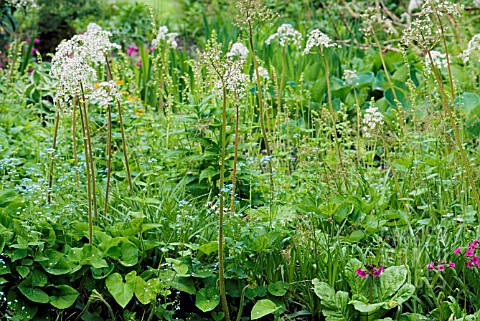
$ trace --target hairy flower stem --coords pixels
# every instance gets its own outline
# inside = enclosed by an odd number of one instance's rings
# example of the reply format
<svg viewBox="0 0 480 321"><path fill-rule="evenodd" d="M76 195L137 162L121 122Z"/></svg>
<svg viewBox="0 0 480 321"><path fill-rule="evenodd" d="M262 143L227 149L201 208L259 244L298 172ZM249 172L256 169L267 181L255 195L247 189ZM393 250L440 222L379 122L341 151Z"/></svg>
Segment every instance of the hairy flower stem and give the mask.
<svg viewBox="0 0 480 321"><path fill-rule="evenodd" d="M88 204L87 209L88 218L89 238L89 243L92 244L93 240L93 229L92 208L91 177L90 173L89 158L88 145L87 141L87 137L85 126L84 112L82 110L81 105L79 109L80 113L82 128L82 133L84 150L85 158L85 163L87 182L87 200Z"/></svg>
<svg viewBox="0 0 480 321"><path fill-rule="evenodd" d="M55 156L55 152L57 141L58 131L60 116L60 108L57 108L55 120L55 124L53 140L51 157L51 161L49 171L48 187L47 196L47 201L49 205L51 202L51 193L53 185L53 175Z"/></svg>
<svg viewBox="0 0 480 321"><path fill-rule="evenodd" d="M128 154L124 129L121 105L118 99L116 99L117 106L118 108L119 120L120 128L122 139L122 147L124 155L125 167L127 174L127 179L129 184L130 192L131 193L133 193L133 185L131 175L128 158ZM114 77L113 76L110 64L107 56L105 54L105 58L108 74L109 74L112 79ZM110 122L109 121L111 127L111 120Z"/></svg>
<svg viewBox="0 0 480 321"><path fill-rule="evenodd" d="M107 131L106 154L107 158L106 163L107 178L105 195L104 214L104 218L108 217L107 216L108 206L109 193L111 176L111 158L112 154L111 150L112 128L111 106L109 102L108 106L107 123Z"/></svg>
<svg viewBox="0 0 480 321"><path fill-rule="evenodd" d="M325 71L325 75L327 87L327 92L329 108L332 124L332 129L338 155L341 168L344 169L342 156L340 144L338 137L338 134L336 128L336 114L333 108L333 104L331 94L331 90L330 77L328 63L324 54L322 50L320 48L319 50L321 55L324 63Z"/></svg>
<svg viewBox="0 0 480 321"><path fill-rule="evenodd" d="M95 169L93 159L93 152L91 138L90 128L88 118L88 113L86 105L86 100L83 85L84 84L80 83L82 96L81 107L83 107L84 116L88 150L90 167L91 185L92 189L91 191L93 206L93 216L95 221L97 220L98 216L97 202L96 195L96 186Z"/></svg>
<svg viewBox="0 0 480 321"><path fill-rule="evenodd" d="M225 320L230 321L230 317L226 294L224 271L224 236L223 232L224 218L224 194L223 190L224 186L225 168L226 144L226 125L227 119L226 115L227 103L227 94L225 84L223 84L223 91L222 89L223 96L222 115L221 138L221 150L220 167L219 190L219 230L218 241L219 269L219 282L221 303L223 311L225 315Z"/></svg>
<svg viewBox="0 0 480 321"><path fill-rule="evenodd" d="M433 61L430 49L426 51L429 58L436 81L439 87L442 98L443 107L450 121L453 131L454 131L455 141L460 152L461 158L467 177L468 183L470 184L478 210L480 210L480 199L475 182L472 175L470 165L465 151L463 147L460 134L453 113L452 109L450 107L443 83L441 79L437 69ZM447 61L448 67L449 75L451 83L453 84L452 76L450 68L450 63L448 57L449 55L447 50L446 52ZM477 215L480 220L480 211L477 211ZM443 32L443 26L442 29L442 38L445 38ZM443 25L440 23L441 27ZM447 49L445 44L446 51Z"/></svg>
<svg viewBox="0 0 480 321"><path fill-rule="evenodd" d="M286 49L287 48L283 47L282 52L282 69L280 81L280 85L278 95L278 110L281 111L282 109L282 98L283 94L284 82L286 66Z"/></svg>

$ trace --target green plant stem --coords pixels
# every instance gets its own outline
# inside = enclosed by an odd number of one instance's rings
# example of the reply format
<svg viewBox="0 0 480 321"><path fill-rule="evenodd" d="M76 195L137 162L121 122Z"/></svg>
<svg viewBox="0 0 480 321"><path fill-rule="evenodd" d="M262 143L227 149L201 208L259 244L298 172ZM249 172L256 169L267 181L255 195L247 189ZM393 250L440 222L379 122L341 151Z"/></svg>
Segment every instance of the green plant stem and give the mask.
<svg viewBox="0 0 480 321"><path fill-rule="evenodd" d="M92 207L91 183L91 181L89 161L89 157L88 148L85 125L84 113L81 107L79 107L82 127L83 145L84 146L85 162L87 182L87 200L88 204L87 209L88 220L89 238L89 243L92 244L93 240L93 230Z"/></svg>
<svg viewBox="0 0 480 321"><path fill-rule="evenodd" d="M441 93L443 106L450 121L453 131L454 131L455 141L460 152L461 158L467 177L467 179L471 187L477 207L477 216L480 220L480 198L475 185L475 181L472 175L470 165L464 149L462 145L461 138L452 110L449 105L448 100L442 80L441 80L431 55L431 51L427 49L427 54L430 60L431 65L433 72ZM448 59L447 61L448 65L449 63ZM445 36L442 34L443 38ZM448 57L448 54L445 55Z"/></svg>
<svg viewBox="0 0 480 321"><path fill-rule="evenodd" d="M48 186L47 197L47 201L49 205L51 202L51 193L53 185L53 174L55 158L55 152L57 141L58 132L60 116L60 108L58 107L56 112L55 123L52 148L51 161L49 171Z"/></svg>
<svg viewBox="0 0 480 321"><path fill-rule="evenodd" d="M222 89L223 97L222 111L221 142L220 174L219 183L219 227L218 244L219 266L219 282L221 303L223 311L225 315L225 320L230 321L229 311L226 294L224 271L224 236L223 232L224 218L224 196L223 189L224 185L225 167L226 145L226 124L227 120L226 116L227 102L227 94L225 84Z"/></svg>

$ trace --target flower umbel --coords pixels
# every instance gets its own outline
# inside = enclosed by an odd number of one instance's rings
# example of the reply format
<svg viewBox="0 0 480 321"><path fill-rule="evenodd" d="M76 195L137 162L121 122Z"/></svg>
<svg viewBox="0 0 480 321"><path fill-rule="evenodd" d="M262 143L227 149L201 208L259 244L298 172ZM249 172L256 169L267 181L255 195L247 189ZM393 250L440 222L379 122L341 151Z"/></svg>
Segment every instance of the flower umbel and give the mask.
<svg viewBox="0 0 480 321"><path fill-rule="evenodd" d="M293 28L290 24L282 24L277 30L277 32L269 36L265 43L270 46L272 40L277 39L281 47L285 47L290 45L299 46L302 40L302 34L298 31Z"/></svg>

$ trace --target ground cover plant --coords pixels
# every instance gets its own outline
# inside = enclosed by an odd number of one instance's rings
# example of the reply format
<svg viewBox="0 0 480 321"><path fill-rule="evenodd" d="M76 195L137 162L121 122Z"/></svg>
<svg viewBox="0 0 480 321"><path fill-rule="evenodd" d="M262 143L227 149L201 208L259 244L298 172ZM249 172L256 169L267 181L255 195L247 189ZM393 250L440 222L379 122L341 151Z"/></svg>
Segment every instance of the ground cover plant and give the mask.
<svg viewBox="0 0 480 321"><path fill-rule="evenodd" d="M163 4L151 7L138 3L99 3L77 0L78 10L55 17L73 33L60 33L65 39L42 38L41 14L49 5L60 9L68 3L63 0L48 1L1 1L0 84L0 320L480 320L480 195L480 103L479 84L480 46L479 3L475 1L324 1L183 1L167 4L176 14L162 15Z"/></svg>

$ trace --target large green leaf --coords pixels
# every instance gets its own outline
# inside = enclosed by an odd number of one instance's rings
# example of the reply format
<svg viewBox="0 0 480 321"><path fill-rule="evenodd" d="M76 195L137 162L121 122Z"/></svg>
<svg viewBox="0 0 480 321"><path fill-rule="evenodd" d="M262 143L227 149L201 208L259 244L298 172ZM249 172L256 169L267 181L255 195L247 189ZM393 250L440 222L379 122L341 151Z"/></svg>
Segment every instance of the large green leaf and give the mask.
<svg viewBox="0 0 480 321"><path fill-rule="evenodd" d="M364 295L364 293L367 281L356 274L357 268L363 268L363 264L357 259L351 259L347 264L345 268L345 276L348 283L351 289L352 295Z"/></svg>
<svg viewBox="0 0 480 321"><path fill-rule="evenodd" d="M349 304L349 293L342 291L337 292L326 283L325 282L321 282L317 279L315 279L311 281L314 286L314 291L317 296L321 298L322 313L328 321L345 321L354 320L355 316Z"/></svg>
<svg viewBox="0 0 480 321"><path fill-rule="evenodd" d="M135 295L139 302L145 305L155 301L157 295L157 291L159 283L158 279L151 279L147 281L143 280L140 276L136 276L135 287Z"/></svg>
<svg viewBox="0 0 480 321"><path fill-rule="evenodd" d="M107 288L118 304L123 308L127 305L132 298L135 290L136 273L137 272L133 271L127 274L125 278L126 282L123 282L122 276L118 273L114 273L108 276L106 280L106 284Z"/></svg>
<svg viewBox="0 0 480 321"><path fill-rule="evenodd" d="M392 298L395 294L402 286L405 282L407 277L407 271L405 266L393 266L386 269L380 276L380 287L379 292L381 301L387 301Z"/></svg>
<svg viewBox="0 0 480 321"><path fill-rule="evenodd" d="M53 286L52 294L49 299L50 299L50 304L59 309L64 309L68 308L74 304L79 294L76 290L71 287L67 285Z"/></svg>
<svg viewBox="0 0 480 321"><path fill-rule="evenodd" d="M48 295L42 290L40 288L24 286L19 286L18 288L23 295L31 301L33 302L40 303L48 303L50 299Z"/></svg>
<svg viewBox="0 0 480 321"><path fill-rule="evenodd" d="M274 312L281 308L281 307L276 305L275 303L268 299L263 299L258 301L257 301L252 309L251 314L251 320L255 320L263 317L269 314L276 313Z"/></svg>
<svg viewBox="0 0 480 321"><path fill-rule="evenodd" d="M220 302L220 298L219 291L214 287L210 287L206 288L203 288L199 290L196 294L196 300L195 304L201 311L206 312L210 311L216 308Z"/></svg>

